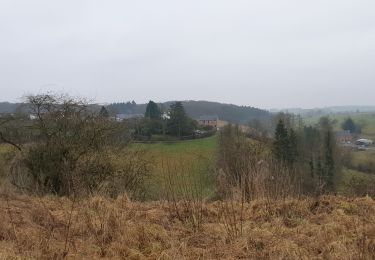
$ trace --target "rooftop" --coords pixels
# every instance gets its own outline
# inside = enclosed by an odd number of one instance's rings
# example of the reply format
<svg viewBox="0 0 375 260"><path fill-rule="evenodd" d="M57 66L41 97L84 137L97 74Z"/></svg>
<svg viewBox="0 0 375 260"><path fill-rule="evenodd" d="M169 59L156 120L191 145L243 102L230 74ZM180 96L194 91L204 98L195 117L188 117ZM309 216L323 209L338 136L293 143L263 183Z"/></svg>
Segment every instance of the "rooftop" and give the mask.
<svg viewBox="0 0 375 260"><path fill-rule="evenodd" d="M350 130L346 130L342 131L336 132L336 136L339 137L347 136L351 136L351 134Z"/></svg>
<svg viewBox="0 0 375 260"><path fill-rule="evenodd" d="M219 119L217 115L201 115L203 116L199 116L198 120L217 120Z"/></svg>

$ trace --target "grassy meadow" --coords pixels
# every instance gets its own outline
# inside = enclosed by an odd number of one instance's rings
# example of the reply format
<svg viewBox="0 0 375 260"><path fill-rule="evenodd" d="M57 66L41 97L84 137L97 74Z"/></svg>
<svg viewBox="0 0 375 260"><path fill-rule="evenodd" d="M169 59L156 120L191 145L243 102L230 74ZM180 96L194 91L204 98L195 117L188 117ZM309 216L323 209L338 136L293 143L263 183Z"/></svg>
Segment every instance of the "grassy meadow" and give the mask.
<svg viewBox="0 0 375 260"><path fill-rule="evenodd" d="M200 192L206 198L211 198L214 194L214 190L215 182L213 174L213 167L215 163L215 159L217 144L217 136L210 136L212 137L185 141L164 142L154 143L132 143L130 149L138 149L142 151L147 160L151 160L152 169L150 178L147 179L145 184L147 188L145 196L145 200L156 200L165 198L165 192L167 188L174 190L168 190L179 196L186 196L180 193L187 191L190 192ZM7 167L7 154L13 149L8 145L0 144L0 181L5 178ZM126 160L126 155L121 159Z"/></svg>
<svg viewBox="0 0 375 260"><path fill-rule="evenodd" d="M131 148L144 150L146 156L150 158L153 162L153 168L151 177L147 182L148 192L147 190L146 199L153 200L161 198L165 196L164 192L171 188L174 194L181 194L183 192L194 190L203 194L203 197L208 198L214 195L214 187L215 183L213 175L213 167L215 162L215 158L217 145L217 136L211 136L211 137L186 141L151 143L133 143Z"/></svg>
<svg viewBox="0 0 375 260"><path fill-rule="evenodd" d="M355 123L361 125L362 127L362 132L361 137L368 138L375 140L375 113L371 112L373 113L355 113L339 114L335 114L329 115L329 118L336 121L335 126L335 130L341 130L341 125L344 121L346 118L351 117L354 121ZM313 117L305 117L304 120L305 124L311 125L314 124L318 123L319 120L321 116L315 116Z"/></svg>

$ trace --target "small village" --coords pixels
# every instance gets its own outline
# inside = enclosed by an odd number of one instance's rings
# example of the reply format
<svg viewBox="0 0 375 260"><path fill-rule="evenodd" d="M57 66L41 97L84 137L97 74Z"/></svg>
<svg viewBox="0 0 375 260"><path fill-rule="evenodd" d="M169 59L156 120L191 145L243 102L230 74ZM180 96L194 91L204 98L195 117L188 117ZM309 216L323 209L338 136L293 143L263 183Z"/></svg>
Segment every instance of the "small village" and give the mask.
<svg viewBox="0 0 375 260"><path fill-rule="evenodd" d="M346 147L351 147L360 150L375 150L374 144L373 140L361 137L361 135L355 134L350 132L352 131L348 130L342 130L344 131L340 131L336 132L336 140L339 145Z"/></svg>

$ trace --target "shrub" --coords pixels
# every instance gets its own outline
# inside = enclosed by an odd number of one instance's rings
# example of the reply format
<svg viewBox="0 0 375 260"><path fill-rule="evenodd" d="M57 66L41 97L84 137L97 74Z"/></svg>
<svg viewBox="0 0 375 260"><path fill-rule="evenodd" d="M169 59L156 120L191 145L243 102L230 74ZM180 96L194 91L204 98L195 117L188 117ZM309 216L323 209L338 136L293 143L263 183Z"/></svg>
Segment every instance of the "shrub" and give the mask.
<svg viewBox="0 0 375 260"><path fill-rule="evenodd" d="M28 123L28 129L32 134L33 140L25 145L20 144L16 146L20 151L19 155L14 158L10 173L10 181L16 186L25 190L41 193L52 193L60 195L89 194L107 189L112 185L108 183L139 173L138 167L145 171L149 170L142 161L138 166L139 162L128 158L128 162L134 165L121 168L113 163L113 155L119 155L123 148L129 141L129 135L121 123L111 121L98 113L92 112L89 105L85 100L73 98L68 96L60 96L47 94L27 97L28 110L36 119ZM139 179L136 184L128 185L127 188L138 186Z"/></svg>

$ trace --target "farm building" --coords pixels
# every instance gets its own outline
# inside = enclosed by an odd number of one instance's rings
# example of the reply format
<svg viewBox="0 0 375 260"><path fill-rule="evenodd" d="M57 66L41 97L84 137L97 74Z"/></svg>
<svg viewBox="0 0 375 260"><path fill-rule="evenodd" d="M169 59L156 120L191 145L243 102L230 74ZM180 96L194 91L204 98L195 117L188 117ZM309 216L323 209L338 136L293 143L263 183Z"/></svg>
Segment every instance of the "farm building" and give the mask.
<svg viewBox="0 0 375 260"><path fill-rule="evenodd" d="M214 115L203 115L205 116L200 116L197 121L198 121L199 125L204 126L211 126L215 128L219 127L218 126L218 120L219 122L218 116Z"/></svg>
<svg viewBox="0 0 375 260"><path fill-rule="evenodd" d="M353 140L353 136L349 130L346 130L342 131L336 132L336 141L339 143L346 143L350 142L350 144Z"/></svg>

